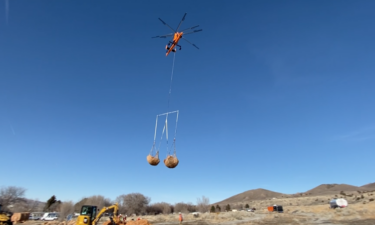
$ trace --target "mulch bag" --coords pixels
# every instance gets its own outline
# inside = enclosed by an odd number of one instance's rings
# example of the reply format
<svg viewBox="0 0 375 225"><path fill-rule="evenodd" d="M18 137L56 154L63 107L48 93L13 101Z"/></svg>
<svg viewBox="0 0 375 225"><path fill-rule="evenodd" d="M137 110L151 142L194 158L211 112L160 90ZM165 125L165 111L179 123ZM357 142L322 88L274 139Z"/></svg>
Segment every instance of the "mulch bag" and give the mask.
<svg viewBox="0 0 375 225"><path fill-rule="evenodd" d="M23 222L28 220L29 218L30 213L14 213L11 218L11 221L15 223L19 222Z"/></svg>
<svg viewBox="0 0 375 225"><path fill-rule="evenodd" d="M179 161L176 156L177 155L168 155L166 159L164 159L164 164L169 168L174 168L178 165Z"/></svg>
<svg viewBox="0 0 375 225"><path fill-rule="evenodd" d="M154 155L156 156L152 156L150 153L147 157L147 160L150 165L154 166L158 165L160 161L159 156L159 152L158 152Z"/></svg>

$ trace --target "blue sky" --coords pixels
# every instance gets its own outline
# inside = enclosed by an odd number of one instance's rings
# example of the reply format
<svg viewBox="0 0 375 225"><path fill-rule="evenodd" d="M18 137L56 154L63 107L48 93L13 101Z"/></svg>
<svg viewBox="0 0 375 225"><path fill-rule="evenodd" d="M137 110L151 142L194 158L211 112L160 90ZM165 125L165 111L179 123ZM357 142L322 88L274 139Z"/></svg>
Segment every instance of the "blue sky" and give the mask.
<svg viewBox="0 0 375 225"><path fill-rule="evenodd" d="M303 192L323 183L340 183L363 185L374 181L368 171L374 171L375 121L375 63L374 1L218 1L31 1L22 0L0 5L0 40L0 149L2 161L0 169L8 175L0 186L14 185L27 188L26 197L45 201L54 194L58 199L76 201L83 197L99 194L114 199L119 195L135 192L151 197L152 202L196 202L197 197L204 195L214 203L249 189L262 188L285 193ZM152 145L156 115L167 111L167 101L173 56L164 57L167 39L151 39L152 36L167 34L170 30L159 21L159 17L175 28L186 11L187 15L182 28L199 25L204 31L186 37L200 48L199 51L182 40L182 50L176 53L175 68L170 110L180 110L177 140L177 155L181 163L173 170L166 168L162 162L156 168L147 164L146 157ZM164 146L161 150L161 159L167 155Z"/></svg>

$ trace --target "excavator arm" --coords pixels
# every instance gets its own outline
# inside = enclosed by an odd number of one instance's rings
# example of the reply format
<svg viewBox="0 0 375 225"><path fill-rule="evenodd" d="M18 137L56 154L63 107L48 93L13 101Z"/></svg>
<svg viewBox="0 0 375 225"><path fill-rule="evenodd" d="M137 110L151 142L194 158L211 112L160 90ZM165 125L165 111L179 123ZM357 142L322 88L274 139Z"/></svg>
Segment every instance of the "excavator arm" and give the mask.
<svg viewBox="0 0 375 225"><path fill-rule="evenodd" d="M119 220L117 216L118 210L118 203L115 203L114 205L107 207L103 207L92 222L92 225L96 225L96 224L102 216L103 214L104 213L109 210L113 209L113 219L116 224L118 224Z"/></svg>

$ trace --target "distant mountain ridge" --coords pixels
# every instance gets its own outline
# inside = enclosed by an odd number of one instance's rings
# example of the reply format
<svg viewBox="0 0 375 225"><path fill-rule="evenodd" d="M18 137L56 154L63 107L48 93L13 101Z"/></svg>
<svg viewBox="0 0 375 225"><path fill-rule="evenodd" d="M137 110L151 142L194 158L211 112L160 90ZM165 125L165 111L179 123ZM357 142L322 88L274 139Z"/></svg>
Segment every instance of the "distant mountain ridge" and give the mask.
<svg viewBox="0 0 375 225"><path fill-rule="evenodd" d="M359 187L351 185L343 184L323 184L305 192L305 194L314 195L323 195L336 194L342 191L346 192L361 191L365 191L368 189L364 187Z"/></svg>
<svg viewBox="0 0 375 225"><path fill-rule="evenodd" d="M361 186L362 188L371 189L375 190L375 181L374 183L370 183L366 185Z"/></svg>
<svg viewBox="0 0 375 225"><path fill-rule="evenodd" d="M235 203L243 201L254 200L260 200L268 198L274 198L279 197L286 194L284 194L280 193L271 191L264 189L259 188L259 189L250 190L233 196L217 203L214 204L226 204Z"/></svg>
<svg viewBox="0 0 375 225"><path fill-rule="evenodd" d="M286 197L289 196L296 196L297 194L303 196L333 195L332 194L336 195L343 191L343 192L370 191L375 191L375 182L360 186L361 187L345 184L321 184L314 188L302 193L292 194L285 194L264 189L260 188L246 191L236 195L230 197L218 202L213 204L229 204L245 202L256 200L263 200L273 198L278 198L282 196Z"/></svg>

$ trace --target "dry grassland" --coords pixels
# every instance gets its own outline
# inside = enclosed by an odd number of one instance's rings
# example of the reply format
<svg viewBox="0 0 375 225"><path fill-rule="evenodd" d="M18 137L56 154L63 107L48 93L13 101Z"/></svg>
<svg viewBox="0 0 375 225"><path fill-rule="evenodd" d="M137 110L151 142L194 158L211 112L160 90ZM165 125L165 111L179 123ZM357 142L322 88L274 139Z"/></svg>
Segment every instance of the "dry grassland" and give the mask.
<svg viewBox="0 0 375 225"><path fill-rule="evenodd" d="M184 218L183 225L209 225L213 224L228 225L239 225L254 224L258 225L269 224L290 224L294 225L311 224L336 224L371 225L375 225L375 201L370 201L372 195L369 194L365 197L357 201L354 195L353 198L347 198L351 204L346 208L340 209L330 209L328 202L331 196L300 197L294 198L263 200L254 201L250 203L251 207L257 207L256 212L249 212L243 211L233 212L205 213L201 214L197 217L191 214L183 214ZM141 218L146 220L155 225L174 225L178 224L178 214L169 214L167 215L155 215L141 216ZM70 221L69 223L32 221L27 221L24 225L75 225L74 221ZM284 213L267 212L266 207L275 204L283 205ZM104 225L108 218L102 218L98 225ZM137 217L131 217L127 220L137 219ZM140 224L130 224L133 225L142 225Z"/></svg>
<svg viewBox="0 0 375 225"><path fill-rule="evenodd" d="M189 225L195 225L218 224L226 225L265 224L345 224L368 224L375 225L375 202L371 202L367 204L355 204L343 209L330 209L328 204L323 205L303 206L288 206L284 207L285 212L283 213L268 212L266 209L258 210L255 212L247 212L243 211L237 212L227 212L202 214L198 217L188 214L184 215L184 224ZM143 218L148 220L153 224L168 225L170 224L178 224L178 215L158 215L154 216L144 216Z"/></svg>

